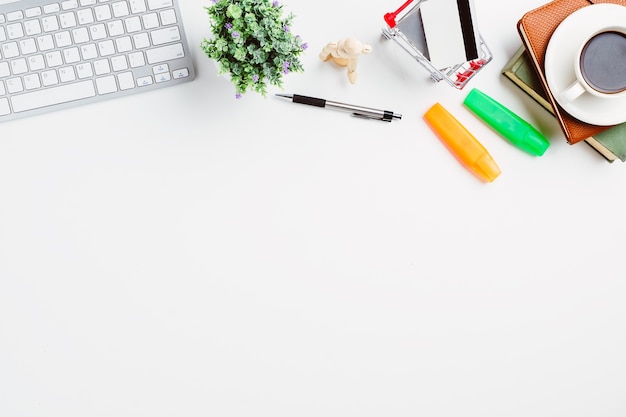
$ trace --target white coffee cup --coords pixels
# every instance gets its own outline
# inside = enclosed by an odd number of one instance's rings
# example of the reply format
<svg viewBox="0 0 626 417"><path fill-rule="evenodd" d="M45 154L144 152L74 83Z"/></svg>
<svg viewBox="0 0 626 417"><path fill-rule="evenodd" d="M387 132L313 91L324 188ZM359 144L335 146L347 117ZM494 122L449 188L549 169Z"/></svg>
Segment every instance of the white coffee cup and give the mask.
<svg viewBox="0 0 626 417"><path fill-rule="evenodd" d="M572 102L584 94L590 94L597 97L609 99L626 97L626 26L604 28L595 32L584 41L575 56L574 69L577 79L561 92L559 96L560 101Z"/></svg>

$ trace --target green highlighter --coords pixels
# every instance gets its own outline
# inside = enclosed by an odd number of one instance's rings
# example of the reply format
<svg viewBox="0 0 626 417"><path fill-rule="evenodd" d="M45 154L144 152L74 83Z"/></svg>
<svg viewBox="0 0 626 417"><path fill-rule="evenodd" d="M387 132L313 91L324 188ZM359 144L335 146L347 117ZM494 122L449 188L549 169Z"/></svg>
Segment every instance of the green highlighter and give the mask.
<svg viewBox="0 0 626 417"><path fill-rule="evenodd" d="M475 114L515 146L532 155L537 156L543 155L549 146L548 140L535 128L516 114L489 96L475 88L470 91L463 103Z"/></svg>

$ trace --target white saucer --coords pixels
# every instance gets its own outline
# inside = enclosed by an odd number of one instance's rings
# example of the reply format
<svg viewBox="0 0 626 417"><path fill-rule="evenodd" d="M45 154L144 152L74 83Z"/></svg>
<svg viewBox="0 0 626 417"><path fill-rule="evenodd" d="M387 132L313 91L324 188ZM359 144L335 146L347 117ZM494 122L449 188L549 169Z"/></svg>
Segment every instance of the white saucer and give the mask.
<svg viewBox="0 0 626 417"><path fill-rule="evenodd" d="M547 83L554 98L563 109L572 116L584 122L601 126L615 125L626 121L626 96L619 98L602 98L586 93L571 102L563 102L559 99L560 93L576 80L574 69L577 52L586 39L596 33L606 28L626 27L626 7L615 4L608 4L604 3L587 6L574 12L561 22L551 37L546 50L545 61L545 74Z"/></svg>

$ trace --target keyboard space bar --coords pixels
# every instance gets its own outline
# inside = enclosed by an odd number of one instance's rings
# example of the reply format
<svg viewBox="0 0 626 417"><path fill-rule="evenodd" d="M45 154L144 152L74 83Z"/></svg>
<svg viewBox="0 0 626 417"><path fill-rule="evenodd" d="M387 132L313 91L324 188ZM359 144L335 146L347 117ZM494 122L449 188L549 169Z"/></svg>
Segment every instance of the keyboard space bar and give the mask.
<svg viewBox="0 0 626 417"><path fill-rule="evenodd" d="M94 97L96 94L93 81L89 80L85 81L54 87L43 90L39 90L11 97L11 101L13 106L13 111L16 113L40 108L78 100L90 97Z"/></svg>

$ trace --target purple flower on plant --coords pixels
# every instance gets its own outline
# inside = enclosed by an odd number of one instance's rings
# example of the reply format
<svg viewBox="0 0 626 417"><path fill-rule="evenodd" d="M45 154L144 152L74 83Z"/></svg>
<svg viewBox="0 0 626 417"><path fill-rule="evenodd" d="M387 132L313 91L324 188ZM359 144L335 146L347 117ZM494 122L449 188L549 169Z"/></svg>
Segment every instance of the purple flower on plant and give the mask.
<svg viewBox="0 0 626 417"><path fill-rule="evenodd" d="M230 30L232 27L232 23L229 22L225 24L224 27L228 30Z"/></svg>
<svg viewBox="0 0 626 417"><path fill-rule="evenodd" d="M301 47L304 51L305 50L308 48L308 42L307 44L306 42L302 44Z"/></svg>
<svg viewBox="0 0 626 417"><path fill-rule="evenodd" d="M242 98L242 94L240 93L236 93L235 98L238 100Z"/></svg>
<svg viewBox="0 0 626 417"><path fill-rule="evenodd" d="M259 78L259 75L255 74L252 77L252 79L254 83L258 82Z"/></svg>
<svg viewBox="0 0 626 417"><path fill-rule="evenodd" d="M239 32L235 31L232 32L232 37L234 38L238 38L240 36Z"/></svg>
<svg viewBox="0 0 626 417"><path fill-rule="evenodd" d="M290 29L288 25L284 25L283 28L285 32L289 32Z"/></svg>
<svg viewBox="0 0 626 417"><path fill-rule="evenodd" d="M283 65L283 74L288 74L289 72L290 63L286 61L284 61L282 67Z"/></svg>
<svg viewBox="0 0 626 417"><path fill-rule="evenodd" d="M280 3L278 2L280 1L274 0L272 4L273 7L278 7Z"/></svg>

